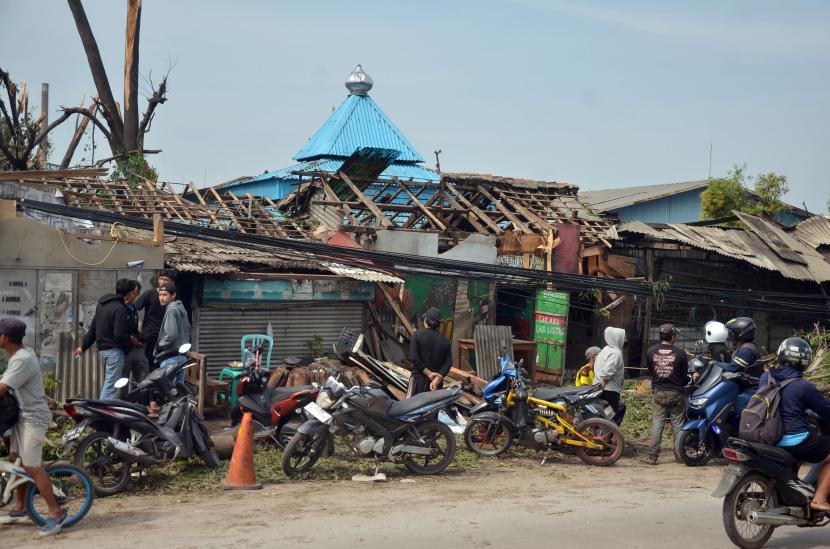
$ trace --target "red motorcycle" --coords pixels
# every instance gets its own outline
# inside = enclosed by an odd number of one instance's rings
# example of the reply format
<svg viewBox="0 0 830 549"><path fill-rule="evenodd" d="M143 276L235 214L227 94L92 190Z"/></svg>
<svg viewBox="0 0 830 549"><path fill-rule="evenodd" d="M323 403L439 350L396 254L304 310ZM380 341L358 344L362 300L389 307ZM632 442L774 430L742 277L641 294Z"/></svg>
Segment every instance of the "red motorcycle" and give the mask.
<svg viewBox="0 0 830 549"><path fill-rule="evenodd" d="M237 387L238 407L231 412L231 423L234 427L239 424L244 412L252 412L254 438L263 443L273 442L283 449L295 433L297 428L305 421L303 407L317 398L320 389L314 385L268 388L266 374L260 369L260 357L267 343L264 344L248 352L245 367L246 373L239 381Z"/></svg>

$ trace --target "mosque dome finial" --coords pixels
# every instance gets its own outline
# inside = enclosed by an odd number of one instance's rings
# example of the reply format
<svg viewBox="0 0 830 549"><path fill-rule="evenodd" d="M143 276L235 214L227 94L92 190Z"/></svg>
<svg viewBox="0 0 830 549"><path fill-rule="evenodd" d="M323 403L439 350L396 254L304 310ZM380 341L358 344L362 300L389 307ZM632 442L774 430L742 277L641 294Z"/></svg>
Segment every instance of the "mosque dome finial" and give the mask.
<svg viewBox="0 0 830 549"><path fill-rule="evenodd" d="M368 91L373 87L373 80L363 69L361 65L357 65L357 66L346 79L345 85L351 95L358 95L363 96L368 95Z"/></svg>

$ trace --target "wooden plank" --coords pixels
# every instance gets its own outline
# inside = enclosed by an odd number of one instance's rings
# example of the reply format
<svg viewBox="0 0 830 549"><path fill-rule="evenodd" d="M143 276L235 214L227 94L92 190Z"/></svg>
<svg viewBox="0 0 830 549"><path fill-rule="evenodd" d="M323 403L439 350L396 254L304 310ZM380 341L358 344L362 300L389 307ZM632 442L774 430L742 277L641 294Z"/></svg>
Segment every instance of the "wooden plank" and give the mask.
<svg viewBox="0 0 830 549"><path fill-rule="evenodd" d="M476 216L471 212L470 212L449 195L445 195L445 197L449 203L457 209L458 213L464 217L480 234L490 234L486 228L478 222Z"/></svg>
<svg viewBox="0 0 830 549"><path fill-rule="evenodd" d="M479 184L478 186L478 190L482 195L493 203L497 210L501 212L517 229L526 234L536 234L528 227L512 212L502 204L501 200L497 199Z"/></svg>
<svg viewBox="0 0 830 549"><path fill-rule="evenodd" d="M217 218L214 214L213 209L209 206L191 181L188 186L201 205L205 207L211 219L215 224L215 228L220 229L222 228L222 226Z"/></svg>
<svg viewBox="0 0 830 549"><path fill-rule="evenodd" d="M237 228L240 232L247 233L247 232L241 224L236 216L213 187L211 187L207 190L212 193L218 204L222 206L229 214L232 221L236 224Z"/></svg>
<svg viewBox="0 0 830 549"><path fill-rule="evenodd" d="M432 205L441 195L441 193L437 191L422 205L426 208L429 209ZM417 216L413 215L401 228L407 229L411 228L422 216L417 214ZM414 195L417 197L421 193L423 189ZM446 224L443 220L442 222L446 227Z"/></svg>
<svg viewBox="0 0 830 549"><path fill-rule="evenodd" d="M394 224L384 216L380 209L368 198L359 190L344 172L340 172L339 176L346 184L355 195L372 213L380 226L389 227L394 227Z"/></svg>
<svg viewBox="0 0 830 549"><path fill-rule="evenodd" d="M524 205L521 198L511 196L506 193L502 193L501 196L506 202L529 221L536 225L540 231L546 231L552 226L549 222L535 213Z"/></svg>
<svg viewBox="0 0 830 549"><path fill-rule="evenodd" d="M500 227L484 212L476 206L451 184L447 183L445 188L457 197L457 199L476 215L497 234L501 234L505 231Z"/></svg>
<svg viewBox="0 0 830 549"><path fill-rule="evenodd" d="M397 301L393 297L386 286L382 283L376 283L377 287L381 290L387 302L410 336L414 335L415 330L411 323L401 309Z"/></svg>
<svg viewBox="0 0 830 549"><path fill-rule="evenodd" d="M153 221L153 241L156 245L160 246L164 244L164 227L162 219L160 214L154 213L152 217Z"/></svg>
<svg viewBox="0 0 830 549"><path fill-rule="evenodd" d="M446 225L428 210L409 189L406 185L395 177L393 177L393 181L397 183L402 191L406 194L429 220L440 230L446 230Z"/></svg>

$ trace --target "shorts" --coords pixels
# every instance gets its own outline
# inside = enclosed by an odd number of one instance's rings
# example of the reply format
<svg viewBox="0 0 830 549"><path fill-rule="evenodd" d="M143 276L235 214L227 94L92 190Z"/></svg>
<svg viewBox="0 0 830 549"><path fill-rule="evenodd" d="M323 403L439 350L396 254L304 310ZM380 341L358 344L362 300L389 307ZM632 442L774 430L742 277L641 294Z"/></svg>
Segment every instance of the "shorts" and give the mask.
<svg viewBox="0 0 830 549"><path fill-rule="evenodd" d="M819 463L824 461L830 453L830 439L817 434L811 431L807 439L795 446L784 448L799 460L805 463Z"/></svg>
<svg viewBox="0 0 830 549"><path fill-rule="evenodd" d="M20 419L12 429L11 436L10 453L16 453L21 459L23 466L30 467L40 467L42 464L42 451L48 427L44 424L27 422Z"/></svg>

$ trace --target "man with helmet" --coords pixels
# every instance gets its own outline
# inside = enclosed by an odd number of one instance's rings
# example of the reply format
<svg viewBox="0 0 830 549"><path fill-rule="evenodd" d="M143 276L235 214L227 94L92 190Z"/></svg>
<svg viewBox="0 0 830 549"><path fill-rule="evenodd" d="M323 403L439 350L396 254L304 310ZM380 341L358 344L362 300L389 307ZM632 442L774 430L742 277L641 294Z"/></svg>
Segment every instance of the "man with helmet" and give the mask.
<svg viewBox="0 0 830 549"><path fill-rule="evenodd" d="M725 371L759 375L763 372L763 367L757 364L760 358L760 354L754 342L756 327L754 320L748 317L738 317L729 321L724 325L734 345L734 351L730 361L721 361L715 360L715 363ZM743 390L737 398L735 409L739 414L745 408L758 386L752 381L742 383Z"/></svg>
<svg viewBox="0 0 830 549"><path fill-rule="evenodd" d="M796 379L780 389L780 413L786 432L777 445L785 449L802 462L823 464L819 473L816 492L810 507L817 510L830 511L827 499L830 494L830 439L823 437L810 422L807 415L809 409L824 420L830 421L830 403L811 381L803 379L803 372L812 360L812 349L804 339L793 337L783 341L777 351L777 366L762 375L760 382L761 386L765 385L769 376L779 383L789 379Z"/></svg>

